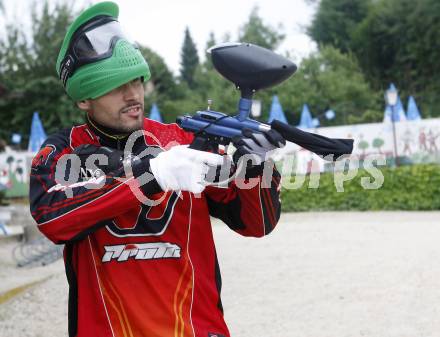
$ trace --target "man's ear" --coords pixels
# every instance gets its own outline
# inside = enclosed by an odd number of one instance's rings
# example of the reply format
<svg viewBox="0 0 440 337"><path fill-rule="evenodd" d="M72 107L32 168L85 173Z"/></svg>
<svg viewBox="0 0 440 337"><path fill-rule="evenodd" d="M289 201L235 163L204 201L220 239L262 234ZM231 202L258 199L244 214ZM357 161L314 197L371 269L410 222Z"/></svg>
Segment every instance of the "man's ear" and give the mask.
<svg viewBox="0 0 440 337"><path fill-rule="evenodd" d="M89 111L91 107L91 103L90 100L82 100L84 101L80 101L76 102L77 105L79 109L83 110L84 111Z"/></svg>

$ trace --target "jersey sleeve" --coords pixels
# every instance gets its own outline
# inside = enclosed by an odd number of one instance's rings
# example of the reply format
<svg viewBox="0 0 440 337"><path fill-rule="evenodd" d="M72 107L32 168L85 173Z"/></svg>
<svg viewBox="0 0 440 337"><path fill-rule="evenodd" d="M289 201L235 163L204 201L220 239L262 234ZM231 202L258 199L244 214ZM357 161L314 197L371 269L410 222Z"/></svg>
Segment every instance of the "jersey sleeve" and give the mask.
<svg viewBox="0 0 440 337"><path fill-rule="evenodd" d="M229 187L225 189L209 186L205 190L205 195L207 200L209 211L211 216L221 219L229 227L238 233L244 236L260 237L269 234L275 227L278 222L281 212L280 189L280 175L273 164L272 174L251 178L256 180L250 180L238 182L237 180L231 182ZM246 186L253 186L247 189Z"/></svg>
<svg viewBox="0 0 440 337"><path fill-rule="evenodd" d="M32 216L43 234L55 243L62 243L77 240L82 238L104 225L105 221L113 218L123 213L135 203L139 203L140 198L162 192L154 178L139 188L138 177L145 172L149 171L149 158L144 158L132 165L132 172L131 176L125 176L125 171L123 165L110 174L105 174L98 178L87 179L71 183L65 183L73 169L73 164L62 166L57 165L63 156L71 154L73 150L70 145L69 132L63 131L48 138L44 143L32 162L30 178L30 207ZM57 174L57 170L64 170L63 175Z"/></svg>

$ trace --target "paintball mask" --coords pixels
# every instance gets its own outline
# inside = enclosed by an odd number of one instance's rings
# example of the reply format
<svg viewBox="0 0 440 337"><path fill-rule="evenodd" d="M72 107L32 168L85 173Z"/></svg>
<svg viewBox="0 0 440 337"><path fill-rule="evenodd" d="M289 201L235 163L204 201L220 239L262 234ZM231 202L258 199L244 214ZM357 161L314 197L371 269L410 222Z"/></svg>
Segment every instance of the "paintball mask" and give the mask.
<svg viewBox="0 0 440 337"><path fill-rule="evenodd" d="M137 78L142 77L145 81L151 77L148 65L135 43L131 41L123 31L117 19L118 11L117 5L111 2L105 2L93 6L80 15L69 29L64 40L57 63L58 74L69 96L76 101L92 98L97 98L118 87Z"/></svg>

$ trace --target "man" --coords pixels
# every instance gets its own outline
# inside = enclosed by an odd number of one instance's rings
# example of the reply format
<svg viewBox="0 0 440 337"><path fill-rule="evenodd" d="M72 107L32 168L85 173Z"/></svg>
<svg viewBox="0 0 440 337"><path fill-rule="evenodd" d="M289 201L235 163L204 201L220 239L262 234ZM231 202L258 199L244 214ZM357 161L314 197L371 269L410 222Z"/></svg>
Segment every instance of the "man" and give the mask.
<svg viewBox="0 0 440 337"><path fill-rule="evenodd" d="M193 137L174 124L166 125L144 118L143 83L151 77L148 65L137 48L125 38L117 21L118 6L110 2L103 2L93 6L81 14L68 29L57 62L57 71L68 94L86 114L86 124L69 128L48 137L32 164L30 195L31 211L42 233L57 244L65 244L64 257L69 287L69 336L186 337L229 336L220 299L221 281L209 216L220 218L232 229L242 235L260 237L271 232L280 218L279 186L280 178L275 169L268 188L261 188L262 165L254 165L248 175L259 180L251 189L240 189L234 181L226 188L207 186L200 179L211 167L223 162L221 155L188 149ZM239 154L250 154L262 160L268 151L283 145L284 141L277 132L264 136L248 133L234 141ZM89 169L88 160L95 154L105 155L105 160L93 169ZM146 133L130 144L130 134L141 129ZM157 156L139 154L148 149L160 150ZM145 181L139 178L146 173L151 177ZM127 156L127 145L132 148ZM130 168L126 174L127 160Z"/></svg>

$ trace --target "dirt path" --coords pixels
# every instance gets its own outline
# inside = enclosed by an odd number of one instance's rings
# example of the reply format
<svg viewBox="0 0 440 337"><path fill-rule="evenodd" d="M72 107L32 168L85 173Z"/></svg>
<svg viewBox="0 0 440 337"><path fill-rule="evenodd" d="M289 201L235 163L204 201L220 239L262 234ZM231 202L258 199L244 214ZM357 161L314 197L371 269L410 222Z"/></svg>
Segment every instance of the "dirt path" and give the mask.
<svg viewBox="0 0 440 337"><path fill-rule="evenodd" d="M278 228L268 237L260 239L251 239L238 236L224 226L214 226L217 247L223 278L223 301L226 319L233 337L353 337L357 336L380 337L438 337L440 329L440 212L419 213L394 212L354 213L308 213L284 214ZM53 276L45 282L29 289L14 298L0 305L0 337L66 337L67 321L67 288L62 263L56 263L51 270ZM0 271L3 281L8 282L6 270L2 264Z"/></svg>
<svg viewBox="0 0 440 337"><path fill-rule="evenodd" d="M233 337L257 336L274 337L286 336L317 337L351 337L358 336L391 337L438 337L440 332L440 212L425 213L381 212L377 213L320 213L286 214L278 229L269 236L261 240L240 239L221 228L217 230L218 255L221 260L224 286L223 299L226 310L226 317Z"/></svg>

